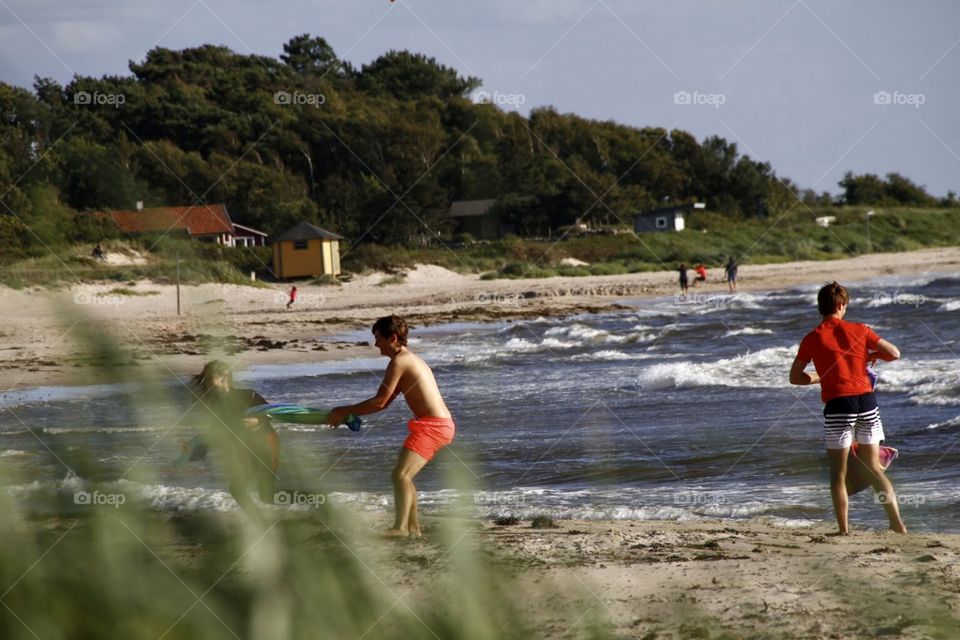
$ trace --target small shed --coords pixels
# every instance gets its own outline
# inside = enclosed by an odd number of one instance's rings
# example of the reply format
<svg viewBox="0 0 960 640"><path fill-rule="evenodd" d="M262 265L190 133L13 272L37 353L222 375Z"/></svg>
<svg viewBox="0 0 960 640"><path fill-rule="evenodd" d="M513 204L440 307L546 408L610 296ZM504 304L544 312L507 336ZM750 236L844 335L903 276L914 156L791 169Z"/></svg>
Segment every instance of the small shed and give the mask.
<svg viewBox="0 0 960 640"><path fill-rule="evenodd" d="M456 233L468 233L478 240L495 240L502 236L501 220L494 207L495 199L453 201L448 215L456 224Z"/></svg>
<svg viewBox="0 0 960 640"><path fill-rule="evenodd" d="M634 214L633 218L634 224L635 233L666 231L682 231L685 227L685 218L693 209L705 209L704 203L690 203L688 204L665 207L645 212Z"/></svg>
<svg viewBox="0 0 960 640"><path fill-rule="evenodd" d="M265 246L268 234L253 228L235 223L233 223L234 235L234 247L260 247Z"/></svg>
<svg viewBox="0 0 960 640"><path fill-rule="evenodd" d="M288 278L327 275L339 276L341 272L340 264L339 241L343 239L342 236L318 227L307 222L300 223L276 236L271 242L273 249L273 271L278 278Z"/></svg>

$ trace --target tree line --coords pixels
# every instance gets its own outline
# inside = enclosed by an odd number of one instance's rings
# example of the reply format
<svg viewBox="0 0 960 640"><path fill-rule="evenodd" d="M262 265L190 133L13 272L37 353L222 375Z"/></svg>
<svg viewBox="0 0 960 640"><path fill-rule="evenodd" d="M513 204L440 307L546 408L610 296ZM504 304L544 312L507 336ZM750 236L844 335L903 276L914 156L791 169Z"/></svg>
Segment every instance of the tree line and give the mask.
<svg viewBox="0 0 960 640"><path fill-rule="evenodd" d="M797 197L812 205L837 204L832 196L801 190L766 163L740 153L736 144L714 135L700 142L684 131L592 120L546 108L535 108L528 116L470 99L482 80L461 75L430 57L406 51L390 51L358 69L338 56L324 39L304 34L287 42L279 59L209 45L177 51L158 47L129 66L130 76L74 77L66 86L37 76L32 91L0 82L0 247L8 257L63 243L97 240L111 231L87 213L98 209L132 209L138 200L149 206L225 203L236 221L274 234L303 219L330 228L353 240L390 244L451 233L447 210L453 200L495 198L503 219L523 235L536 235L581 221L597 225L629 222L631 213L667 204L704 200L710 209L733 216L768 216L796 204ZM902 176L846 175L840 203L945 205Z"/></svg>

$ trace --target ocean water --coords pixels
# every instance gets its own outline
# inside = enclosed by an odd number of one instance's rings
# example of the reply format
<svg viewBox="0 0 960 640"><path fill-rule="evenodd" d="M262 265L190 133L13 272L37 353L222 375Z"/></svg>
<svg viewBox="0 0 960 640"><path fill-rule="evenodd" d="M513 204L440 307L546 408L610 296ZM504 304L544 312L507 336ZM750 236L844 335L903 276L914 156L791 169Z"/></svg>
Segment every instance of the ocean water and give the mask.
<svg viewBox="0 0 960 640"><path fill-rule="evenodd" d="M410 346L431 364L458 426L457 438L417 479L422 511L495 516L641 519L758 518L783 527L833 521L823 449L819 387L792 387L786 380L799 340L818 323L814 286L759 293L696 292L684 299L623 300L630 310L561 318L445 325L414 330ZM55 494L67 498L91 485L164 511L235 510L215 461L172 466L181 442L195 433L184 413L189 398L180 380L172 379L144 403L145 390L132 384L23 390L0 395L0 467L7 491L26 509ZM867 323L903 351L899 362L879 364L878 398L888 443L901 451L889 473L899 493L903 518L912 530L959 531L960 520L960 275L931 274L907 278L887 278L854 285L847 319ZM307 489L329 501L377 511L391 510L390 471L405 435L409 411L400 398L384 413L369 416L361 433L298 425L278 425L282 444L279 490L289 491L293 509L310 508ZM387 361L371 349L370 358L332 363L254 367L237 373L238 385L256 387L269 401L324 406L361 400L375 393ZM885 528L883 511L869 489L851 500L851 521L862 528ZM465 479L472 489L453 490L449 477ZM370 339L365 331L339 336L351 340Z"/></svg>

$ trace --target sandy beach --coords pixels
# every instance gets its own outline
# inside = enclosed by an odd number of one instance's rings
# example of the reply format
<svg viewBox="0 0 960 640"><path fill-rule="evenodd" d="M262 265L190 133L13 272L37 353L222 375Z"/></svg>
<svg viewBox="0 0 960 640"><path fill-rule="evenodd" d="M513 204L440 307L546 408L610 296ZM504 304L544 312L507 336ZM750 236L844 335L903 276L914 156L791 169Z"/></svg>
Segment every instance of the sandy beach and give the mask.
<svg viewBox="0 0 960 640"><path fill-rule="evenodd" d="M196 372L211 357L229 357L239 366L321 361L371 355L371 348L362 342L330 339L348 330L368 328L375 318L390 313L403 313L414 327L456 321L487 321L614 310L622 299L677 295L676 272L668 271L612 276L515 280L481 280L478 275L463 275L435 266L422 266L404 273L400 282L385 273L360 276L338 286L299 285L299 300L291 311L285 309L289 285L273 284L262 286L206 285L181 288L181 316L177 316L176 287L148 282L87 284L60 291L0 289L0 384L5 390L38 386L88 384L133 374L180 375ZM740 266L739 291L771 290L798 285L815 285L834 279L847 283L885 276L960 270L960 248L948 248L889 254L875 254L827 262L800 262ZM693 302L728 293L721 268L712 268L707 284L689 291ZM110 335L118 350L107 355L90 351L90 339ZM109 370L96 366L110 362ZM128 293L114 293L119 286Z"/></svg>
<svg viewBox="0 0 960 640"><path fill-rule="evenodd" d="M100 528L94 519L73 515L12 519L16 535L54 549L49 558L85 557L103 547L96 537L106 530L130 546L125 555L104 554L121 565L153 567L159 576L203 574L198 594L218 578L227 593L259 590L266 580L298 580L270 606L300 606L301 590L324 576L348 575L351 584L366 580L371 606L340 614L352 637L390 637L400 614L424 637L445 637L444 628L430 629L448 609L474 621L492 619L493 637L578 638L758 638L843 639L870 638L960 638L960 533L933 533L918 521L906 521L915 531L906 536L863 529L860 511L856 512L852 536L835 537L833 520L787 526L773 519L681 520L560 520L545 528L533 528L530 519L511 523L426 515L423 539L387 543L377 535L388 524L389 514L354 508L327 522L324 510L282 512L274 566L235 540L243 525L239 512L161 511L148 507L116 515L131 520L131 525ZM675 272L600 277L486 281L423 265L396 282L393 274L369 274L338 286L302 286L296 307L285 310L288 286L247 287L210 285L182 288L182 316L176 316L175 287L144 282L119 285L139 295L112 291L118 284L89 284L62 291L0 290L0 382L5 390L47 385L67 385L194 373L211 357L229 358L239 366L309 362L375 355L361 334L375 318L394 311L408 316L415 327L457 321L491 321L613 310L629 299L676 295ZM762 291L838 280L848 284L883 276L958 272L960 248L872 255L843 261L741 266L739 291ZM728 294L717 268L706 285L690 292L694 301ZM329 568L356 562L356 573L330 574ZM242 606L225 597L217 611L244 610ZM158 627L157 636L182 613L177 607ZM341 594L339 583L311 595ZM134 538L139 522L150 535ZM447 600L478 597L480 604ZM888 295L910 295L909 285ZM307 571L305 557L320 564Z"/></svg>
<svg viewBox="0 0 960 640"><path fill-rule="evenodd" d="M796 529L772 527L756 521L700 522L562 522L557 529L532 529L528 523L484 531L497 553L523 561L530 566L520 580L531 586L545 581L583 592L579 602L550 601L536 608L549 628L544 637L577 636L576 628L591 612L606 620L616 635L641 638L776 638L955 637L960 631L960 572L957 567L960 536L947 534L902 536L890 533L861 532L845 537L832 537L828 524Z"/></svg>
<svg viewBox="0 0 960 640"><path fill-rule="evenodd" d="M833 537L827 524L806 528L778 528L756 520L677 522L631 521L559 521L554 528L532 528L530 520L508 526L440 518L426 518L424 539L387 542L376 534L383 518L368 514L343 520L310 513L282 518L292 538L307 542L299 549L331 557L347 552L377 577L377 585L395 605L371 628L373 638L388 634L391 618L407 605L420 619L429 620L429 611L419 608L440 594L462 592L465 585L453 583L465 563L481 560L484 568L475 572L477 582L493 581L510 595L497 616L518 618L532 638L747 638L848 639L875 637L914 639L956 637L960 632L960 535L856 532L846 537ZM210 551L181 537L179 543L156 549L171 566L200 563ZM190 518L177 516L171 521L174 529L188 531ZM221 527L237 527L236 516L220 515ZM433 637L426 627L421 637Z"/></svg>

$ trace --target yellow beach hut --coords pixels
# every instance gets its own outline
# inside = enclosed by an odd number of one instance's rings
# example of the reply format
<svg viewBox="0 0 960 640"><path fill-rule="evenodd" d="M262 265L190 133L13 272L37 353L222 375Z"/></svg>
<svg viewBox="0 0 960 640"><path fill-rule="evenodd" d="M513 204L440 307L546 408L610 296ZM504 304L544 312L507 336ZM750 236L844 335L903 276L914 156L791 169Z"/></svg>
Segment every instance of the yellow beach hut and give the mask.
<svg viewBox="0 0 960 640"><path fill-rule="evenodd" d="M282 279L300 277L327 275L338 276L341 272L340 264L339 243L343 238L339 235L306 222L301 222L272 239L274 272L277 277Z"/></svg>

